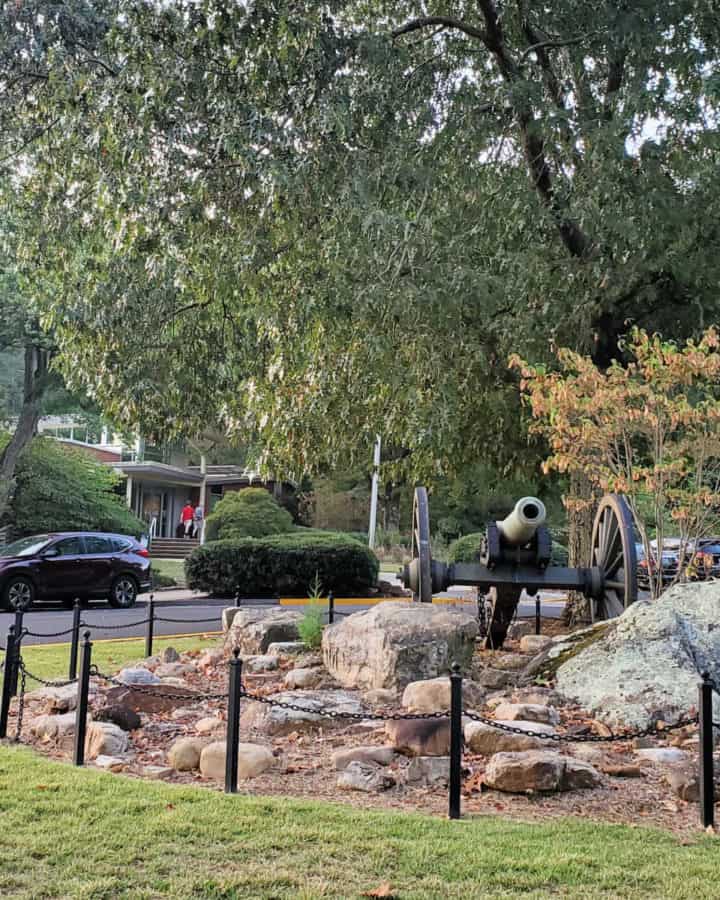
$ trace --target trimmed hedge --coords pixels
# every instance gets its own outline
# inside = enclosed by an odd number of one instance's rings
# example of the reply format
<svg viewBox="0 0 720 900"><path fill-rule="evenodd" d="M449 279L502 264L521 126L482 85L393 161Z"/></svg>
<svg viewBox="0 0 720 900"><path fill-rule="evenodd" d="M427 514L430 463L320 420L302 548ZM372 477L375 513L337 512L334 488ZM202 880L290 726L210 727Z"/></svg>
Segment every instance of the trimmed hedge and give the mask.
<svg viewBox="0 0 720 900"><path fill-rule="evenodd" d="M329 532L311 533L298 531L263 538L215 541L196 548L185 562L186 580L189 588L221 596L234 596L238 590L245 596L291 595L306 596L317 576L324 593L331 590L336 594L359 594L376 585L379 568L378 560L369 548L347 535Z"/></svg>
<svg viewBox="0 0 720 900"><path fill-rule="evenodd" d="M457 539L450 544L448 551L448 563L469 563L479 561L481 543L485 536L484 532L473 532Z"/></svg>

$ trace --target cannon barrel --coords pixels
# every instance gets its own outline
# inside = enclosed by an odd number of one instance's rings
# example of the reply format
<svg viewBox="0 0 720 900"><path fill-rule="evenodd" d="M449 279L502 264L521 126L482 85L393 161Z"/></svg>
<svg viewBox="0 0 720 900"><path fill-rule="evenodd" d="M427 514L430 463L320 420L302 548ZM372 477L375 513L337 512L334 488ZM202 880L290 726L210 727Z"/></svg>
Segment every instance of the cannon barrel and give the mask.
<svg viewBox="0 0 720 900"><path fill-rule="evenodd" d="M517 502L513 510L504 520L496 523L505 541L510 545L520 547L528 543L532 538L538 528L545 523L546 511L544 504L538 499L533 497L524 497Z"/></svg>

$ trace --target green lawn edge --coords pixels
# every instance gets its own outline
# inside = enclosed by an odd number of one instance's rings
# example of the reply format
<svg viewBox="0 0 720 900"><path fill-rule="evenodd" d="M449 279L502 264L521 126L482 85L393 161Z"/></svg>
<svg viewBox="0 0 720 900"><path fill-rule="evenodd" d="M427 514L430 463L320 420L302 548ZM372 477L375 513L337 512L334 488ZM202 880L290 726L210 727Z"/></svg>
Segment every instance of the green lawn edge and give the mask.
<svg viewBox="0 0 720 900"><path fill-rule="evenodd" d="M720 871L718 840L699 834L696 842L684 843L661 831L572 820L528 824L489 816L451 822L439 817L301 800L224 794L199 787L180 787L93 771L46 760L28 749L0 746L0 896L23 898L240 898L352 898L389 881L395 898L475 897L716 898Z"/></svg>

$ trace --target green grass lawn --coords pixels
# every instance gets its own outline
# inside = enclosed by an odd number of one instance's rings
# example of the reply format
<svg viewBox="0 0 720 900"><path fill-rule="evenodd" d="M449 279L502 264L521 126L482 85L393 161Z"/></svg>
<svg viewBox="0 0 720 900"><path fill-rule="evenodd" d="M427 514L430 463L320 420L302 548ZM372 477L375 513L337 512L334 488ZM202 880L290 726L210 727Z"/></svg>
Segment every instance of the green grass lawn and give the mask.
<svg viewBox="0 0 720 900"><path fill-rule="evenodd" d="M27 669L35 675L45 679L66 679L68 674L69 652L69 644L25 646L22 653ZM130 640L98 641L93 643L92 660L101 671L114 671L130 662L144 658L144 639L128 639ZM172 646L179 652L204 648L217 645L221 638L217 636L199 634L188 638L163 637L154 639L152 652L159 653L164 647ZM27 690L32 690L36 686L29 682Z"/></svg>
<svg viewBox="0 0 720 900"><path fill-rule="evenodd" d="M669 835L657 831L576 821L524 824L491 817L454 822L422 815L360 810L348 806L287 799L229 796L213 791L145 782L49 762L24 748L1 747L0 752L0 896L22 898L209 898L355 898L387 881L395 898L546 897L618 898L717 898L720 845L715 838L699 836L697 843L685 846Z"/></svg>
<svg viewBox="0 0 720 900"><path fill-rule="evenodd" d="M152 558L152 567L154 571L166 577L171 578L175 581L178 587L186 587L184 564L184 560L166 559L156 559Z"/></svg>

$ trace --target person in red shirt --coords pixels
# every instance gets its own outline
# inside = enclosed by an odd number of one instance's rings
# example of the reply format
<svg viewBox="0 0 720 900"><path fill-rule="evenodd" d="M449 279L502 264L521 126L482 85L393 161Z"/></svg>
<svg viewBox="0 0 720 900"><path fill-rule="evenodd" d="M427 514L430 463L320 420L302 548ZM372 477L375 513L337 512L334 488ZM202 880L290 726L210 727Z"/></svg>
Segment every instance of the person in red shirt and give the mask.
<svg viewBox="0 0 720 900"><path fill-rule="evenodd" d="M181 519L184 529L184 533L185 537L189 537L192 533L194 513L194 508L190 502L190 500L188 500L182 510Z"/></svg>

